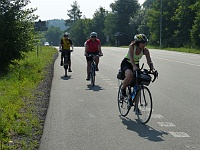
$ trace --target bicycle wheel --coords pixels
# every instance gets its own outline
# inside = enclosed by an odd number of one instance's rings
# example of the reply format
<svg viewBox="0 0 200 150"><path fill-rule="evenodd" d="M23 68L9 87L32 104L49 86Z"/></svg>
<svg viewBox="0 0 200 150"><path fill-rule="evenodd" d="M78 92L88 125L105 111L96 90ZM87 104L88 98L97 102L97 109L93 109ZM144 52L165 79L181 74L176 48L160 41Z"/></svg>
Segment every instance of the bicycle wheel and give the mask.
<svg viewBox="0 0 200 150"><path fill-rule="evenodd" d="M64 58L64 66L63 64L65 72L65 76L67 76L68 63L68 60L66 56Z"/></svg>
<svg viewBox="0 0 200 150"><path fill-rule="evenodd" d="M121 96L122 95L121 90L122 83L119 87L118 94L118 108L121 115L122 116L124 116L125 117L129 112L131 108L130 104L129 103L130 98L131 100L131 91L130 87L127 87L126 91L127 95L127 96L128 97L124 98Z"/></svg>
<svg viewBox="0 0 200 150"><path fill-rule="evenodd" d="M91 74L90 72L91 78L91 85L94 86L95 84L95 66L94 62L92 62L91 67Z"/></svg>
<svg viewBox="0 0 200 150"><path fill-rule="evenodd" d="M144 86L143 85L140 89L139 93L138 91L138 97L137 95L138 101L138 107L141 113L137 115L137 116L139 120L142 124L145 124L150 120L152 112L152 107L153 107L151 94L148 88Z"/></svg>

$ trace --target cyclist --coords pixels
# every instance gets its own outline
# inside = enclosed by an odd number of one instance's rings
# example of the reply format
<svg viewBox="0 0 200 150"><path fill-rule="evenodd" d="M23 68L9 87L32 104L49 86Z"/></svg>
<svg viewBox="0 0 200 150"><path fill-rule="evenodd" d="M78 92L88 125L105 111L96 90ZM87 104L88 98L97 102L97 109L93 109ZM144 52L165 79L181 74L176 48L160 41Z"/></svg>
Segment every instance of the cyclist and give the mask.
<svg viewBox="0 0 200 150"><path fill-rule="evenodd" d="M85 54L87 62L87 76L86 80L90 80L90 74L91 62L93 58L91 57L87 57L91 54L95 54L98 55L103 56L103 54L101 50L101 43L99 39L97 38L97 34L96 32L92 32L90 35L90 38L86 41L85 46ZM96 57L95 59L96 67L96 71L99 71L98 65L99 63L99 57Z"/></svg>
<svg viewBox="0 0 200 150"><path fill-rule="evenodd" d="M69 70L67 71L72 72L71 67L71 58L70 45L72 49L73 52L73 44L70 38L69 39L69 34L67 33L65 33L63 38L61 40L60 45L60 49L62 49L61 58L61 60L60 65L63 66L63 58L65 53L67 53L68 58L69 62Z"/></svg>
<svg viewBox="0 0 200 150"><path fill-rule="evenodd" d="M131 82L134 76L134 72L139 68L139 61L144 54L146 56L147 64L149 65L150 69L150 70L154 70L154 68L153 63L151 59L149 50L145 47L148 40L146 36L143 34L138 34L134 36L134 42L133 40L129 46L129 50L127 54L123 60L122 59L121 66L122 75L123 73L125 76L125 78L122 84L121 92L123 97L126 97L126 88Z"/></svg>

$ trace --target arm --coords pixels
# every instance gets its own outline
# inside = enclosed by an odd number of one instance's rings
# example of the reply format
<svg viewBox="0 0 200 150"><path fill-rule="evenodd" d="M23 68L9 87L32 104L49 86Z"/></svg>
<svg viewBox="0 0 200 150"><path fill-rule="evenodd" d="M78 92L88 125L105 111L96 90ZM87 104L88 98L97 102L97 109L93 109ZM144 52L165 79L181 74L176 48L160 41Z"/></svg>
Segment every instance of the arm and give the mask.
<svg viewBox="0 0 200 150"><path fill-rule="evenodd" d="M144 51L145 57L146 55L147 64L149 65L150 69L150 70L154 70L153 62L152 61L150 55L149 50L145 48Z"/></svg>
<svg viewBox="0 0 200 150"><path fill-rule="evenodd" d="M103 56L103 54L101 48L101 43L99 39L99 41L98 50L100 55Z"/></svg>
<svg viewBox="0 0 200 150"><path fill-rule="evenodd" d="M139 69L138 68L135 64L133 57L134 57L134 46L133 45L129 45L129 52L128 52L130 57L130 61L133 67L133 70Z"/></svg>
<svg viewBox="0 0 200 150"><path fill-rule="evenodd" d="M72 42L70 38L70 45L72 49L73 52L74 48L74 47Z"/></svg>
<svg viewBox="0 0 200 150"><path fill-rule="evenodd" d="M84 55L87 56L87 52L89 48L88 44L87 46L87 41L85 47L85 51Z"/></svg>
<svg viewBox="0 0 200 150"><path fill-rule="evenodd" d="M63 43L62 38L59 46L59 50L63 49L62 48L62 45Z"/></svg>

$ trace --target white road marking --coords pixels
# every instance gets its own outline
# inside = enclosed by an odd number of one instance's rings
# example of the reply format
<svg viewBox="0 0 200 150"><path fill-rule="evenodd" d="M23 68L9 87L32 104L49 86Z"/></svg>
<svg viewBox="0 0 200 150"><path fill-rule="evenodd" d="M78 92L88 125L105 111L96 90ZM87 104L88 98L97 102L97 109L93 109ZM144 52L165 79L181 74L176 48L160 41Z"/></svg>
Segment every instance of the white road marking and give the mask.
<svg viewBox="0 0 200 150"><path fill-rule="evenodd" d="M97 117L93 114L90 113L88 114L90 118L94 118Z"/></svg>
<svg viewBox="0 0 200 150"><path fill-rule="evenodd" d="M174 60L162 58L158 57L153 57L161 60L167 60L168 61L175 62L183 64L187 64L188 65L200 67L200 65L196 64L188 63Z"/></svg>
<svg viewBox="0 0 200 150"><path fill-rule="evenodd" d="M177 137L190 137L187 133L183 132L170 132L172 131L169 132L172 136Z"/></svg>
<svg viewBox="0 0 200 150"><path fill-rule="evenodd" d="M161 127L165 126L166 127L175 127L175 125L173 123L169 122L157 122Z"/></svg>
<svg viewBox="0 0 200 150"><path fill-rule="evenodd" d="M158 114L151 114L153 115L150 117L155 118L161 119L164 118L162 115Z"/></svg>

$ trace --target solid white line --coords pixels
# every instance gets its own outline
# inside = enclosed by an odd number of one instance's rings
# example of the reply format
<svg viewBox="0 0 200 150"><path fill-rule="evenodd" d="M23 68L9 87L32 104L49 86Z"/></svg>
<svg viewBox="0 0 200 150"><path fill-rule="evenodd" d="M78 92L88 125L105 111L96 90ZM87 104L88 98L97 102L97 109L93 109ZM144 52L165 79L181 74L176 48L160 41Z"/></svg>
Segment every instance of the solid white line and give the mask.
<svg viewBox="0 0 200 150"><path fill-rule="evenodd" d="M200 65L196 64L189 63L178 61L173 60L164 58L154 57L155 58L162 60L167 60L168 61L175 62L183 64L187 64L188 65L200 67Z"/></svg>

